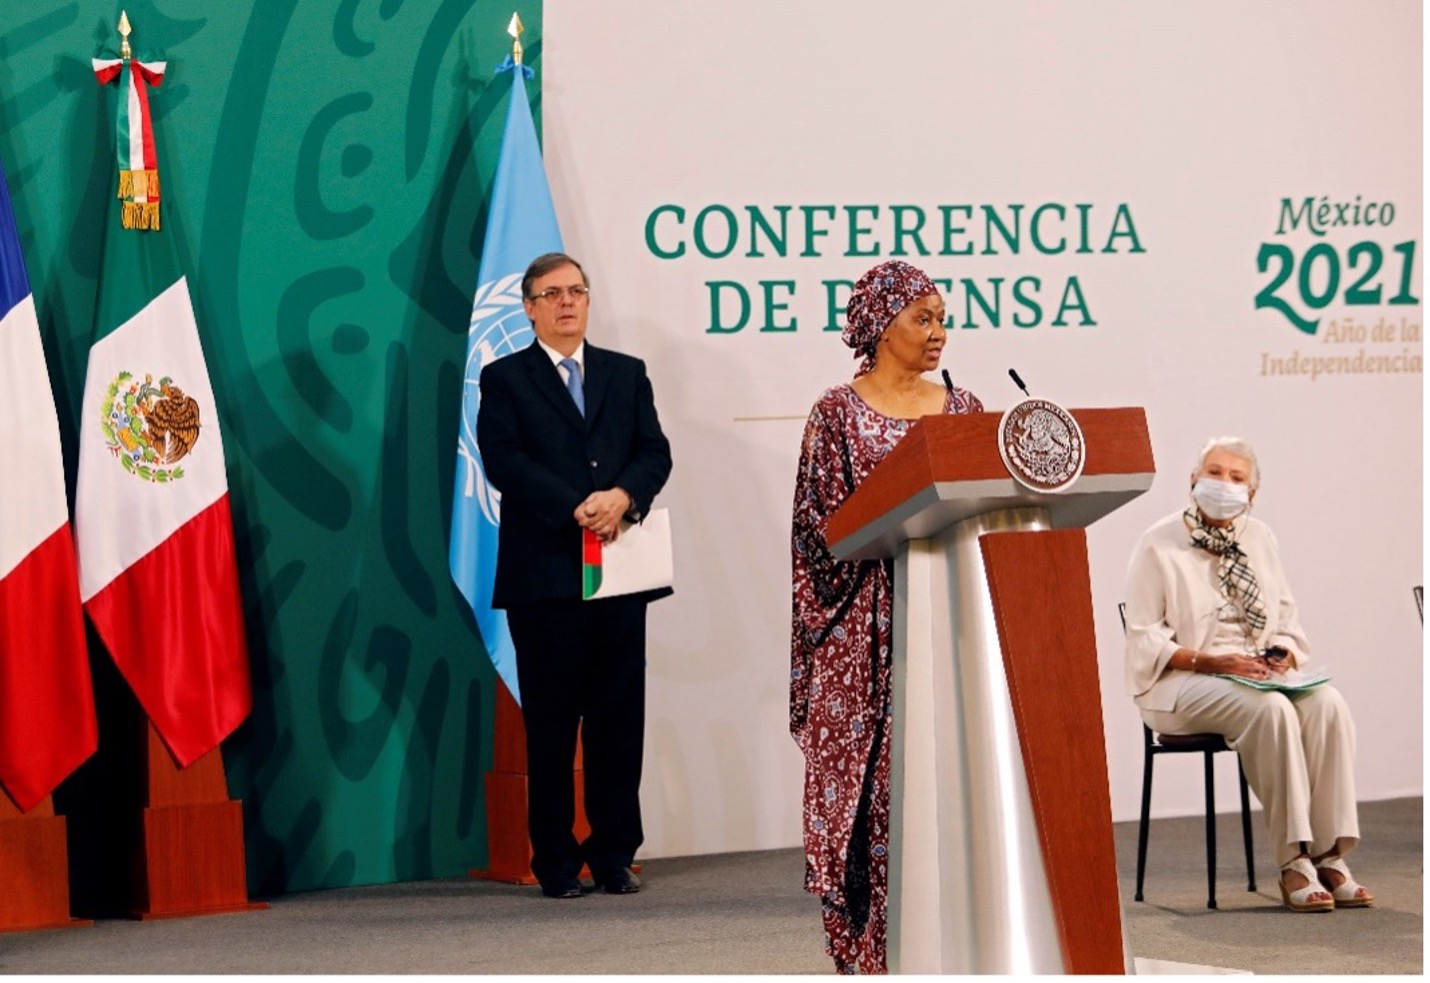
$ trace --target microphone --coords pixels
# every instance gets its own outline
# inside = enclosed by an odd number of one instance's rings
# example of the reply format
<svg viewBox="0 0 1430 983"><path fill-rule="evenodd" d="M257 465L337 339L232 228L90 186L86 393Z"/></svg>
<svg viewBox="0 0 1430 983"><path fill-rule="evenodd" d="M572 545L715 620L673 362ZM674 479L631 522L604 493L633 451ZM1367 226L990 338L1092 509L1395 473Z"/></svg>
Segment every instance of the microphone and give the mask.
<svg viewBox="0 0 1430 983"><path fill-rule="evenodd" d="M1008 373L1015 385L1023 392L1025 396L1031 396L1023 381L1020 377L1015 369L1009 368Z"/></svg>
<svg viewBox="0 0 1430 983"><path fill-rule="evenodd" d="M952 381L948 370L945 367L941 372L946 391L951 392L954 390L954 385Z"/></svg>

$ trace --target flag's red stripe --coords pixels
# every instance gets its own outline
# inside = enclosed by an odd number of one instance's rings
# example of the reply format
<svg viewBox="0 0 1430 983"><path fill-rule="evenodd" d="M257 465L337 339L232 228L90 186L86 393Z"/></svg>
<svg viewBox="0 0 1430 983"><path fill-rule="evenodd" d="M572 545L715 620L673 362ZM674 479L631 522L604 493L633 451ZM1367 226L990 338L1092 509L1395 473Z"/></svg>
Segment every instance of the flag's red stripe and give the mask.
<svg viewBox="0 0 1430 983"><path fill-rule="evenodd" d="M76 568L75 552L69 526L65 522L0 581L0 782L23 811L34 806L95 751L97 732Z"/></svg>
<svg viewBox="0 0 1430 983"><path fill-rule="evenodd" d="M119 669L179 764L185 767L216 746L235 729L251 710L250 677L228 499L225 494L93 596L85 607Z"/></svg>
<svg viewBox="0 0 1430 983"><path fill-rule="evenodd" d="M602 562L602 544L596 533L589 529L583 529L583 563L587 565L600 566Z"/></svg>
<svg viewBox="0 0 1430 983"><path fill-rule="evenodd" d="M157 160L147 88L144 76L137 61L131 63L133 82L140 107L140 119L137 124L141 126L143 159L142 168L148 170L156 170ZM151 191L147 196L150 201L157 200L159 195Z"/></svg>

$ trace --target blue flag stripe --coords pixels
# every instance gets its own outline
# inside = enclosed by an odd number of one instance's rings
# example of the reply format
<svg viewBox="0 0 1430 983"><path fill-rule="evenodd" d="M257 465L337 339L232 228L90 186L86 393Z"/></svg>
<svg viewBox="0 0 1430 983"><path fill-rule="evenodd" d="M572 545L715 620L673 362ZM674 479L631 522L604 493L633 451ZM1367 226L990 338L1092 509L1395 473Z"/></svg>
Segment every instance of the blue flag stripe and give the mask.
<svg viewBox="0 0 1430 983"><path fill-rule="evenodd" d="M529 263L539 255L563 249L521 68L512 71L512 93L500 151L470 323L458 444L449 557L452 577L473 611L479 632L499 675L515 699L520 702L514 650L504 612L491 608L498 544L500 497L485 478L475 437L481 367L496 359L527 346L535 338L521 303L520 279Z"/></svg>
<svg viewBox="0 0 1430 983"><path fill-rule="evenodd" d="M28 279L24 265L7 182L2 171L0 173L0 319L6 315L31 292Z"/></svg>

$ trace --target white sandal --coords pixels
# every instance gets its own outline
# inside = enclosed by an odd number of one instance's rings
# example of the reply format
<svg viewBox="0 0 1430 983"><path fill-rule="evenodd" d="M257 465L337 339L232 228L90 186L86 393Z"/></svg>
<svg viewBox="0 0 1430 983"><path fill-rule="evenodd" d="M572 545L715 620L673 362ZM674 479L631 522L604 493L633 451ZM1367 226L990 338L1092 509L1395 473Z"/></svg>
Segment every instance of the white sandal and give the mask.
<svg viewBox="0 0 1430 983"><path fill-rule="evenodd" d="M1278 879L1283 901L1287 908L1294 912L1306 912L1333 911L1337 903L1330 898L1324 900L1314 901L1309 900L1310 896L1317 893L1328 894L1328 889L1321 884L1316 870L1307 856L1299 856L1281 868L1281 872L1294 871L1302 875L1308 881L1307 886L1293 890L1288 890L1283 877Z"/></svg>
<svg viewBox="0 0 1430 983"><path fill-rule="evenodd" d="M1353 879L1342 857L1338 855L1332 855L1315 864L1320 882L1325 890L1332 894L1336 908L1362 908L1373 907L1375 897ZM1341 885L1332 888L1324 872L1329 869L1338 872L1343 878ZM1364 895L1357 894L1364 889Z"/></svg>

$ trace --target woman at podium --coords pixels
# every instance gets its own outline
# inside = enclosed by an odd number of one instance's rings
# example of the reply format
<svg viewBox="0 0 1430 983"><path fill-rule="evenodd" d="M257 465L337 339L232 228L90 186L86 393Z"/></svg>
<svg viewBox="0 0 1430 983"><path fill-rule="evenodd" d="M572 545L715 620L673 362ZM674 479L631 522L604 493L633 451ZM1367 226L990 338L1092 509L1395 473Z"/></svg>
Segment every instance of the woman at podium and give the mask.
<svg viewBox="0 0 1430 983"><path fill-rule="evenodd" d="M946 339L944 302L930 277L907 263L892 260L870 269L854 286L842 339L861 360L853 381L825 390L811 410L804 432L795 491L792 528L792 646L790 728L806 760L803 813L806 890L821 897L828 950L839 972L885 972L890 759L892 579L892 561L837 562L828 552L825 523L920 416L983 411L979 399L960 387L930 383L923 374L937 370Z"/></svg>
<svg viewBox="0 0 1430 983"><path fill-rule="evenodd" d="M1353 880L1343 858L1359 840L1353 769L1355 734L1350 712L1340 693L1307 667L1309 650L1271 529L1248 514L1261 480L1254 451L1245 441L1225 436L1205 445L1191 478L1191 505L1151 526L1133 550L1126 589L1127 685L1149 728L1164 734L1219 733L1238 752L1248 782L1262 803L1287 907L1298 912L1372 906L1373 895Z"/></svg>

